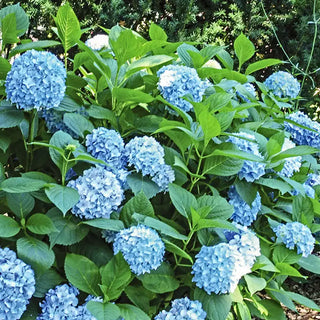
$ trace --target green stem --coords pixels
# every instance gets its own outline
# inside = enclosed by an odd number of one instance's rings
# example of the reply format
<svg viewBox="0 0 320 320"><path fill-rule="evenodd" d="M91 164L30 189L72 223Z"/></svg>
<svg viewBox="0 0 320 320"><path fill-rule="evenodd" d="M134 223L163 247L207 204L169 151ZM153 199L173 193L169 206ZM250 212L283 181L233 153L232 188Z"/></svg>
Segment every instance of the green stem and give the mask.
<svg viewBox="0 0 320 320"><path fill-rule="evenodd" d="M27 149L26 169L26 172L30 171L32 166L33 156L33 147L32 143L34 139L35 121L37 118L37 109L33 109L30 115L31 119L30 120L29 133Z"/></svg>
<svg viewBox="0 0 320 320"><path fill-rule="evenodd" d="M195 175L199 175L199 173L200 171L203 158L203 155L205 151L205 149L204 147L202 151L200 155L197 149L197 146L195 149L197 154L199 157L199 159L197 169ZM189 192L193 192L192 191L195 185L200 179L201 178L195 177L191 177L192 182L190 188L189 187Z"/></svg>

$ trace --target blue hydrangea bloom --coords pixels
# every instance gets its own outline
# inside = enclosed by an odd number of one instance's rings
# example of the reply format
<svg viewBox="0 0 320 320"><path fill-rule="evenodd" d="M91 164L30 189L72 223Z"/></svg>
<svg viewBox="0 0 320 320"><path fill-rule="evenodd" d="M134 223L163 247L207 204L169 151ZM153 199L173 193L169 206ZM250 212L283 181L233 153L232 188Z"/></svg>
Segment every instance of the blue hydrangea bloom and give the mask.
<svg viewBox="0 0 320 320"><path fill-rule="evenodd" d="M143 225L139 225L137 226L133 226L127 229L121 230L116 236L113 246L114 254L116 254L121 251L125 260L126 260L129 265L132 272L138 275L144 274L156 269L160 266L164 258L165 248L164 244L157 232L150 228Z"/></svg>
<svg viewBox="0 0 320 320"><path fill-rule="evenodd" d="M175 180L175 176L174 171L171 167L171 166L164 164L160 164L162 165L159 165L157 173L152 177L152 181L154 181L159 187L161 192L162 191L168 191L168 187L170 183L171 183Z"/></svg>
<svg viewBox="0 0 320 320"><path fill-rule="evenodd" d="M298 95L300 91L300 85L296 78L293 77L290 73L282 71L279 71L274 73L267 78L264 83L268 90L272 91L274 95L275 95L281 98L296 98Z"/></svg>
<svg viewBox="0 0 320 320"><path fill-rule="evenodd" d="M252 222L256 220L258 212L261 210L261 198L259 193L257 192L256 198L254 200L250 205L243 200L238 193L235 187L231 186L228 193L229 201L230 204L233 205L234 209L231 219L235 222L245 226L249 226Z"/></svg>
<svg viewBox="0 0 320 320"><path fill-rule="evenodd" d="M258 144L254 142L246 140L247 139L255 141L255 137L252 135L244 132L234 133L235 136L230 136L226 142L231 142L237 146L240 150L245 152L250 153L256 156L263 157L259 151ZM245 160L243 165L241 169L238 174L240 179L244 179L249 182L253 182L254 180L258 179L265 174L265 164L260 162L256 162L248 160Z"/></svg>
<svg viewBox="0 0 320 320"><path fill-rule="evenodd" d="M62 62L58 60L56 56L51 53L42 51L30 50L20 56L14 60L11 70L8 72L5 84L7 96L7 99L16 104L20 108L26 110L30 110L34 108L38 110L42 108L53 108L58 106L63 99L66 88L65 82L66 76L66 71Z"/></svg>
<svg viewBox="0 0 320 320"><path fill-rule="evenodd" d="M77 174L73 168L70 168L66 173L66 175L65 180L68 181L77 176Z"/></svg>
<svg viewBox="0 0 320 320"><path fill-rule="evenodd" d="M196 300L190 300L189 298L185 297L186 298L176 299L171 303L172 307L169 311L161 311L153 320L206 320L206 312L202 308L202 303Z"/></svg>
<svg viewBox="0 0 320 320"><path fill-rule="evenodd" d="M115 239L118 232L119 231L107 230L102 230L101 232L102 238L104 238L107 243L110 243L114 242Z"/></svg>
<svg viewBox="0 0 320 320"><path fill-rule="evenodd" d="M246 83L242 85L251 95L255 97L256 95L256 93L254 85L250 83ZM250 102L250 100L248 98L238 91L236 93L238 97L242 99L245 102Z"/></svg>
<svg viewBox="0 0 320 320"><path fill-rule="evenodd" d="M46 293L45 298L40 304L41 310L42 308L42 313L38 316L36 320L47 320L51 319L56 320L56 319L63 320L97 320L92 315L86 308L85 305L81 306L78 306L78 298L79 290L73 286L68 284L64 284L55 287L54 289L51 289Z"/></svg>
<svg viewBox="0 0 320 320"><path fill-rule="evenodd" d="M89 39L86 40L85 44L93 50L100 50L104 48L109 48L109 39L108 35L102 34L98 34L93 37Z"/></svg>
<svg viewBox="0 0 320 320"><path fill-rule="evenodd" d="M136 137L131 140L126 144L125 149L125 155L128 161L129 165L134 167L137 171L142 173L143 176L148 175L155 176L159 170L159 166L164 164L164 152L163 147L152 137L145 136L141 137Z"/></svg>
<svg viewBox="0 0 320 320"><path fill-rule="evenodd" d="M1 290L0 297L0 319L7 320L15 320L20 319L28 304L30 299L35 291L35 280L34 273L31 267L16 257L16 253L8 248L0 249L0 286Z"/></svg>
<svg viewBox="0 0 320 320"><path fill-rule="evenodd" d="M296 245L298 254L302 254L303 257L307 257L312 253L314 246L315 242L315 238L313 237L311 232L309 228L303 224L299 222L290 222L292 223L280 224L272 230L276 233L277 238L280 242L284 243L287 248L292 250Z"/></svg>
<svg viewBox="0 0 320 320"><path fill-rule="evenodd" d="M292 157L285 159L285 161L282 170L280 171L280 175L282 175L286 177L292 177L294 173L299 171L301 166L302 158L301 156L296 156L298 157ZM295 143L286 138L285 138L283 146L281 151L285 151L285 150L293 148L296 146Z"/></svg>
<svg viewBox="0 0 320 320"><path fill-rule="evenodd" d="M287 116L286 118L308 128L315 130L316 132L305 129L285 121L284 124L285 130L290 133L293 141L298 145L306 145L317 148L320 148L320 125L317 121L312 121L309 117L302 112L298 111Z"/></svg>
<svg viewBox="0 0 320 320"><path fill-rule="evenodd" d="M308 178L307 179L303 184L304 189L307 196L311 198L315 198L315 190L312 188L315 186L320 185L320 175L312 173L310 174L308 174ZM300 191L296 190L292 190L292 195L298 195Z"/></svg>
<svg viewBox="0 0 320 320"><path fill-rule="evenodd" d="M194 276L192 280L200 288L204 289L209 295L213 292L217 294L224 294L233 292L242 276L247 273L247 267L244 271L242 268L245 264L242 256L239 251L234 249L234 246L226 243L219 243L218 245L207 247L209 246L202 246L201 250L196 256L196 260L192 268L192 273Z"/></svg>
<svg viewBox="0 0 320 320"><path fill-rule="evenodd" d="M77 190L80 197L78 202L71 210L73 214L83 219L110 218L110 214L114 211L116 211L124 198L124 192L119 181L113 173L100 166L96 167L93 167L83 172L83 175L74 180L69 181L68 186Z"/></svg>
<svg viewBox="0 0 320 320"><path fill-rule="evenodd" d="M115 173L120 169L123 169L126 163L126 160L124 154L124 143L122 138L120 134L114 130L112 130L102 127L93 130L92 133L86 136L86 144L87 150L92 156L96 158L104 161L111 167L111 171Z"/></svg>
<svg viewBox="0 0 320 320"><path fill-rule="evenodd" d="M156 74L159 78L158 87L162 95L168 102L186 112L187 112L193 109L192 104L181 98L186 95L191 95L193 100L193 101L197 102L201 101L206 89L211 84L207 81L202 81L199 77L195 69L189 67L177 65L170 65L162 67ZM171 112L174 114L176 112Z"/></svg>
<svg viewBox="0 0 320 320"><path fill-rule="evenodd" d="M63 115L64 117L65 112L56 110L57 109L50 108L52 109L42 109L39 114L45 121L49 132L54 133L60 130L65 132L72 136L73 138L77 139L79 136L66 125L63 120ZM88 118L88 114L83 106L78 110L74 112L81 115Z"/></svg>

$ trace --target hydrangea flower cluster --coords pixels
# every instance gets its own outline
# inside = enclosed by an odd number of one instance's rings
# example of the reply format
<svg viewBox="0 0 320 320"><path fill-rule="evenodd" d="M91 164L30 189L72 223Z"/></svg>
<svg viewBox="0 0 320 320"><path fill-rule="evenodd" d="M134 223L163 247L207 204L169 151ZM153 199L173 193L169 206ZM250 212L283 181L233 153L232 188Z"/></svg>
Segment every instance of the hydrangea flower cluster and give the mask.
<svg viewBox="0 0 320 320"><path fill-rule="evenodd" d="M301 166L302 157L300 156L296 156L298 157L292 157L285 159L285 161L282 170L280 171L280 175L282 175L286 177L292 177L294 173L294 172L298 172ZM296 146L294 142L291 141L287 138L285 138L283 146L281 151L285 151L285 150L293 148Z"/></svg>
<svg viewBox="0 0 320 320"><path fill-rule="evenodd" d="M156 316L154 320L174 320L172 319L179 320L205 320L206 316L206 312L202 308L202 303L196 300L191 300L186 297L185 298L177 299L171 302L172 308L168 311L162 311Z"/></svg>
<svg viewBox="0 0 320 320"><path fill-rule="evenodd" d="M291 250L296 246L298 254L302 254L303 257L307 257L312 253L314 246L315 242L315 238L313 237L311 232L309 228L303 224L299 222L290 222L292 223L280 224L272 230L276 233L277 238L280 242L284 243L287 248Z"/></svg>
<svg viewBox="0 0 320 320"><path fill-rule="evenodd" d="M246 83L242 85L252 96L256 96L256 93L254 85L250 83ZM241 97L241 99L246 102L250 102L250 100L248 98L238 91L236 93L240 99Z"/></svg>
<svg viewBox="0 0 320 320"><path fill-rule="evenodd" d="M125 155L127 159L129 165L134 167L137 171L142 173L143 176L150 175L155 183L159 186L161 191L167 190L169 183L173 182L175 178L174 171L170 166L165 164L164 157L164 152L163 147L152 137L144 136L142 137L136 137L131 140L126 144L125 149Z"/></svg>
<svg viewBox="0 0 320 320"><path fill-rule="evenodd" d="M288 119L308 128L312 129L313 131L299 127L296 125L285 121L284 124L285 130L290 133L293 141L298 145L306 145L317 148L320 148L320 125L317 121L312 121L309 117L302 112L298 111L287 116L287 120Z"/></svg>
<svg viewBox="0 0 320 320"><path fill-rule="evenodd" d="M252 224L252 222L256 220L258 212L261 210L261 198L259 193L257 192L256 198L254 200L250 205L246 202L241 197L234 186L231 186L228 193L229 201L230 204L233 205L234 210L232 215L231 218L234 222L238 223L244 226L248 226Z"/></svg>
<svg viewBox="0 0 320 320"><path fill-rule="evenodd" d="M252 135L244 132L234 133L235 136L230 136L227 140L227 142L231 142L237 146L240 150L258 156L262 158L262 156L259 151L258 144L254 142L246 140L248 139L255 141L255 137ZM245 160L243 165L241 169L238 174L240 179L244 179L249 182L253 182L255 180L260 178L265 172L265 164L260 162L256 162L248 160Z"/></svg>
<svg viewBox="0 0 320 320"><path fill-rule="evenodd" d="M109 48L109 39L108 35L102 34L98 34L93 37L89 39L86 40L85 44L93 50L100 50L104 48Z"/></svg>
<svg viewBox="0 0 320 320"><path fill-rule="evenodd" d="M275 95L281 98L296 98L298 95L300 91L300 85L296 78L293 77L290 73L282 71L279 71L274 73L267 78L264 83L268 90L272 91L274 95Z"/></svg>
<svg viewBox="0 0 320 320"><path fill-rule="evenodd" d="M54 133L60 130L65 132L72 136L72 137L77 139L79 136L74 132L64 123L63 118L65 112L56 110L57 109L50 108L52 109L42 109L39 114L45 121L49 132ZM80 114L88 118L88 114L83 106L79 110L75 111L75 113Z"/></svg>
<svg viewBox="0 0 320 320"><path fill-rule="evenodd" d="M233 292L242 276L250 272L253 265L256 259L256 257L260 255L260 249L259 240L254 233L245 227L235 224L238 229L238 232L233 232L227 231L225 234L229 243L220 243L217 245L209 247L203 246L200 251L196 256L196 261L193 266L192 274L194 274L193 280L199 288L203 288L209 295L213 292L217 294L223 294Z"/></svg>
<svg viewBox="0 0 320 320"><path fill-rule="evenodd" d="M74 180L69 181L68 186L77 190L80 197L78 202L72 209L73 214L83 219L110 218L111 213L117 210L124 198L124 192L119 181L113 173L101 166L93 167L83 172L83 175Z"/></svg>
<svg viewBox="0 0 320 320"><path fill-rule="evenodd" d="M31 267L16 257L16 253L8 248L0 249L0 286L1 290L0 297L0 318L4 320L15 320L20 319L25 310L27 305L35 290L35 280L34 273Z"/></svg>
<svg viewBox="0 0 320 320"><path fill-rule="evenodd" d="M61 320L96 320L96 318L89 312L85 306L78 306L78 300L77 296L79 293L78 289L71 285L65 284L54 287L56 288L48 290L45 296L45 300L40 303L40 306L43 312L38 316L36 320L60 319Z"/></svg>
<svg viewBox="0 0 320 320"><path fill-rule="evenodd" d="M56 56L51 53L42 51L30 50L20 56L14 60L11 70L8 72L5 84L7 96L7 99L16 104L20 108L26 110L47 108L48 109L57 107L63 99L66 88L65 82L66 76L66 71L62 62L57 59Z"/></svg>
<svg viewBox="0 0 320 320"><path fill-rule="evenodd" d="M101 232L102 238L104 238L107 243L111 243L114 242L115 239L118 232L117 231L109 230L102 230Z"/></svg>
<svg viewBox="0 0 320 320"><path fill-rule="evenodd" d="M193 109L192 104L181 98L187 95L191 95L193 100L193 101L197 102L201 101L206 89L210 86L210 82L206 81L202 81L199 77L195 69L189 67L177 65L170 65L162 67L157 73L159 78L158 87L162 95L168 102L186 112L187 112ZM170 112L174 114L176 112Z"/></svg>
<svg viewBox="0 0 320 320"><path fill-rule="evenodd" d="M144 274L156 269L160 266L163 260L165 251L165 245L156 231L143 225L139 225L137 226L133 226L127 229L122 230L116 235L113 246L114 254L121 252L129 265L132 272L138 275Z"/></svg>
<svg viewBox="0 0 320 320"><path fill-rule="evenodd" d="M313 188L314 186L319 185L320 185L320 175L314 174L308 174L308 178L303 184L304 189L307 196L311 198L315 198L315 191ZM296 190L292 190L292 195L298 195L300 191Z"/></svg>

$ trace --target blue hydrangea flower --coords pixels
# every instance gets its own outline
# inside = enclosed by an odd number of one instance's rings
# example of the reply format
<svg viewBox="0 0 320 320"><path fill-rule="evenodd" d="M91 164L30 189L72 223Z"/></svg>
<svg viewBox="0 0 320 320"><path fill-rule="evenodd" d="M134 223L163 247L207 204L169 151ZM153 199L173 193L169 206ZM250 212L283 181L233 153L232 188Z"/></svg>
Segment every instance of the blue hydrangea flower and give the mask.
<svg viewBox="0 0 320 320"><path fill-rule="evenodd" d="M164 164L164 152L163 147L152 137L145 136L141 137L136 137L131 140L126 144L125 149L125 155L128 161L129 165L134 167L137 171L142 173L143 176L148 175L155 176L159 170L159 166Z"/></svg>
<svg viewBox="0 0 320 320"><path fill-rule="evenodd" d="M86 142L87 150L92 156L96 158L104 161L111 167L111 171L115 173L120 169L123 169L126 163L126 160L124 154L124 143L122 138L120 134L114 130L110 130L104 127L100 127L93 130L92 133L86 136Z"/></svg>
<svg viewBox="0 0 320 320"><path fill-rule="evenodd" d="M165 248L164 244L157 232L150 228L143 225L139 225L137 226L133 226L127 229L121 230L116 236L113 246L114 254L116 254L121 251L125 260L126 260L129 265L132 272L138 275L144 274L156 269L160 266L164 258Z"/></svg>
<svg viewBox="0 0 320 320"><path fill-rule="evenodd" d="M291 250L296 246L298 254L302 254L303 257L307 257L312 253L315 243L315 239L312 235L310 229L306 226L299 222L290 222L292 223L280 224L272 230L276 233L277 238L280 242L284 243L287 248Z"/></svg>
<svg viewBox="0 0 320 320"><path fill-rule="evenodd" d="M251 95L255 97L256 95L256 93L254 85L250 83L246 83L241 86L248 91ZM236 93L239 98L240 98L245 102L250 102L250 100L244 95L238 91Z"/></svg>
<svg viewBox="0 0 320 320"><path fill-rule="evenodd" d="M40 305L42 312L37 318L36 320L47 320L51 319L56 320L56 319L63 320L97 320L92 315L86 308L85 305L81 306L78 306L78 298L79 290L73 286L69 284L64 284L55 287L54 289L51 289L46 293L44 301L41 302Z"/></svg>
<svg viewBox="0 0 320 320"><path fill-rule="evenodd" d="M107 243L110 243L114 242L115 239L118 232L119 231L107 230L102 230L101 232L102 238L104 238Z"/></svg>
<svg viewBox="0 0 320 320"><path fill-rule="evenodd" d="M168 191L168 187L170 183L171 183L175 180L175 176L174 171L171 167L171 166L164 164L160 164L157 173L152 177L152 181L154 181L159 187L161 192L162 191Z"/></svg>
<svg viewBox="0 0 320 320"><path fill-rule="evenodd" d="M58 60L56 56L51 53L42 51L30 50L20 56L14 60L11 70L8 72L5 84L7 96L7 99L16 104L20 108L26 110L48 108L48 109L57 107L63 99L66 88L65 82L66 76L66 71L62 62Z"/></svg>
<svg viewBox="0 0 320 320"><path fill-rule="evenodd" d="M63 117L65 113L64 111L59 111L55 109L51 108L52 109L42 109L39 113L40 116L45 120L47 128L50 133L54 133L60 130L65 132L72 136L73 138L77 139L79 136L64 123L63 118ZM83 106L78 110L74 112L81 115L88 118L88 114Z"/></svg>
<svg viewBox="0 0 320 320"><path fill-rule="evenodd" d="M93 37L89 39L86 40L85 44L93 50L100 50L104 48L109 48L109 39L108 35L102 34L98 34Z"/></svg>
<svg viewBox="0 0 320 320"><path fill-rule="evenodd" d="M202 308L202 303L197 300L190 300L189 298L185 297L186 298L176 299L171 303L172 307L169 311L162 311L153 319L156 320L205 320L206 316L206 312Z"/></svg>
<svg viewBox="0 0 320 320"><path fill-rule="evenodd" d="M0 295L0 319L7 320L15 320L20 319L28 304L30 299L35 291L35 280L34 273L31 267L16 257L16 253L8 248L0 249L0 286L1 290Z"/></svg>
<svg viewBox="0 0 320 320"><path fill-rule="evenodd" d="M235 251L234 246L226 243L219 243L218 245L207 247L209 246L202 246L201 250L196 256L196 260L192 268L192 273L194 276L192 280L200 288L204 289L209 295L213 292L217 294L224 294L233 292L242 276L248 271L246 267L244 271L242 268L245 264L244 259L237 249Z"/></svg>
<svg viewBox="0 0 320 320"><path fill-rule="evenodd" d="M124 198L124 193L119 181L113 173L100 166L96 167L93 167L83 172L83 175L74 180L69 181L68 186L77 190L80 197L78 202L71 210L73 214L83 219L110 218L110 214L114 211L116 211Z"/></svg>
<svg viewBox="0 0 320 320"><path fill-rule="evenodd" d="M230 204L233 205L234 210L231 219L235 222L245 226L249 226L252 222L256 220L258 212L261 210L261 198L259 193L257 192L256 198L254 200L250 205L244 201L238 193L235 187L231 186L228 193L229 201Z"/></svg>
<svg viewBox="0 0 320 320"><path fill-rule="evenodd" d="M267 78L264 83L268 90L272 91L274 95L275 95L281 98L296 98L298 95L300 91L300 85L296 78L293 77L290 73L282 71L279 71L274 73Z"/></svg>
<svg viewBox="0 0 320 320"><path fill-rule="evenodd" d="M77 176L77 174L73 168L70 168L66 173L66 175L65 180L68 181Z"/></svg>
<svg viewBox="0 0 320 320"><path fill-rule="evenodd" d="M287 116L286 118L299 124L306 127L316 131L316 132L305 129L297 126L291 123L285 121L284 124L285 130L290 133L293 141L298 145L306 145L311 146L316 148L320 148L320 125L317 121L312 121L309 117L302 112L298 111Z"/></svg>
<svg viewBox="0 0 320 320"><path fill-rule="evenodd" d="M250 134L243 132L235 133L236 136L230 136L226 142L231 142L237 146L240 150L252 154L256 156L263 157L259 151L258 144L253 141L256 141L254 136ZM253 182L255 180L260 178L265 172L265 164L260 162L256 162L248 160L245 160L243 165L241 169L238 174L240 179L244 179L249 182ZM249 142L247 139L254 140Z"/></svg>
<svg viewBox="0 0 320 320"><path fill-rule="evenodd" d="M285 159L285 161L282 170L280 171L280 175L282 175L286 177L292 177L294 173L294 172L298 172L300 170L302 158L301 156L296 156L298 157L292 157ZM286 138L285 138L283 146L281 151L285 151L285 150L293 148L296 146L295 143Z"/></svg>
<svg viewBox="0 0 320 320"><path fill-rule="evenodd" d="M199 77L195 69L189 67L177 65L170 65L162 67L156 74L159 78L158 87L162 95L168 102L186 112L187 112L193 109L192 104L181 98L186 95L191 95L193 100L193 101L197 102L201 101L206 89L210 84L208 81L202 81ZM176 112L171 112L174 114Z"/></svg>
<svg viewBox="0 0 320 320"><path fill-rule="evenodd" d="M308 174L308 178L307 179L303 184L304 189L307 196L314 199L315 197L315 190L312 188L315 186L320 185L320 175L312 173L310 174ZM292 195L298 195L300 192L297 190L292 190Z"/></svg>

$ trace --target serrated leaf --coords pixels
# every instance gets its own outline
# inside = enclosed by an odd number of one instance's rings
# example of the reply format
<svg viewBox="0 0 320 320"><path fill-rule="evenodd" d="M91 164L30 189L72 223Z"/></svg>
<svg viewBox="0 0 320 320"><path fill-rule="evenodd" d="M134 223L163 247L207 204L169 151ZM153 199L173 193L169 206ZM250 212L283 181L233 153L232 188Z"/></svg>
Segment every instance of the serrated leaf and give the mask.
<svg viewBox="0 0 320 320"><path fill-rule="evenodd" d="M6 194L7 204L12 211L15 215L21 218L24 217L30 213L33 209L35 205L35 201L33 197L29 194L27 193L10 193Z"/></svg>
<svg viewBox="0 0 320 320"><path fill-rule="evenodd" d="M14 178L9 178L3 181L0 185L0 189L6 192L11 193L24 193L28 192L37 191L41 189L47 185L47 182L45 181L27 178L21 177L12 177Z"/></svg>
<svg viewBox="0 0 320 320"><path fill-rule="evenodd" d="M39 298L43 298L48 291L49 289L53 288L63 282L64 280L58 272L52 269L50 269L36 277L36 290L33 296Z"/></svg>
<svg viewBox="0 0 320 320"><path fill-rule="evenodd" d="M56 229L53 223L49 217L44 214L36 213L38 214L33 214L27 221L26 225L27 229L36 234L42 234L44 235L56 231Z"/></svg>
<svg viewBox="0 0 320 320"><path fill-rule="evenodd" d="M117 306L119 307L121 315L124 318L122 319L131 320L138 320L136 319L143 320L150 320L151 318L144 312L140 309L132 305L126 304L118 304Z"/></svg>
<svg viewBox="0 0 320 320"><path fill-rule="evenodd" d="M159 191L160 190L157 184L155 183L147 177L142 176L140 173L134 173L127 176L127 182L129 186L135 195L136 195L142 191L146 196L148 199L154 197Z"/></svg>
<svg viewBox="0 0 320 320"><path fill-rule="evenodd" d="M75 113L65 113L63 117L63 122L75 133L79 136L83 138L86 131L91 132L94 128L93 124L85 117L79 114Z"/></svg>
<svg viewBox="0 0 320 320"><path fill-rule="evenodd" d="M253 56L255 52L255 48L252 42L242 33L236 38L236 39L234 43L234 47L237 58L238 56L239 62L239 71L241 68L242 64L248 60Z"/></svg>
<svg viewBox="0 0 320 320"><path fill-rule="evenodd" d="M0 217L0 237L7 238L5 237L10 237L14 236L19 233L21 229L19 224L12 218L1 214Z"/></svg>
<svg viewBox="0 0 320 320"><path fill-rule="evenodd" d="M194 262L191 256L190 255L175 244L166 239L163 239L164 242L166 247L166 250L175 254L190 261L193 265Z"/></svg>
<svg viewBox="0 0 320 320"><path fill-rule="evenodd" d="M95 318L97 320L115 320L119 319L120 315L120 310L117 305L116 305L112 303L103 303L95 301L89 301L86 305L86 307Z"/></svg>
<svg viewBox="0 0 320 320"><path fill-rule="evenodd" d="M149 33L151 40L158 40L167 41L167 36L165 32L161 27L154 23L151 23L149 30Z"/></svg>
<svg viewBox="0 0 320 320"><path fill-rule="evenodd" d="M103 218L98 218L100 219L94 219L86 221L81 222L81 224L84 224L98 228L106 230L119 231L123 229L124 229L124 225L122 221L120 220L107 219Z"/></svg>

